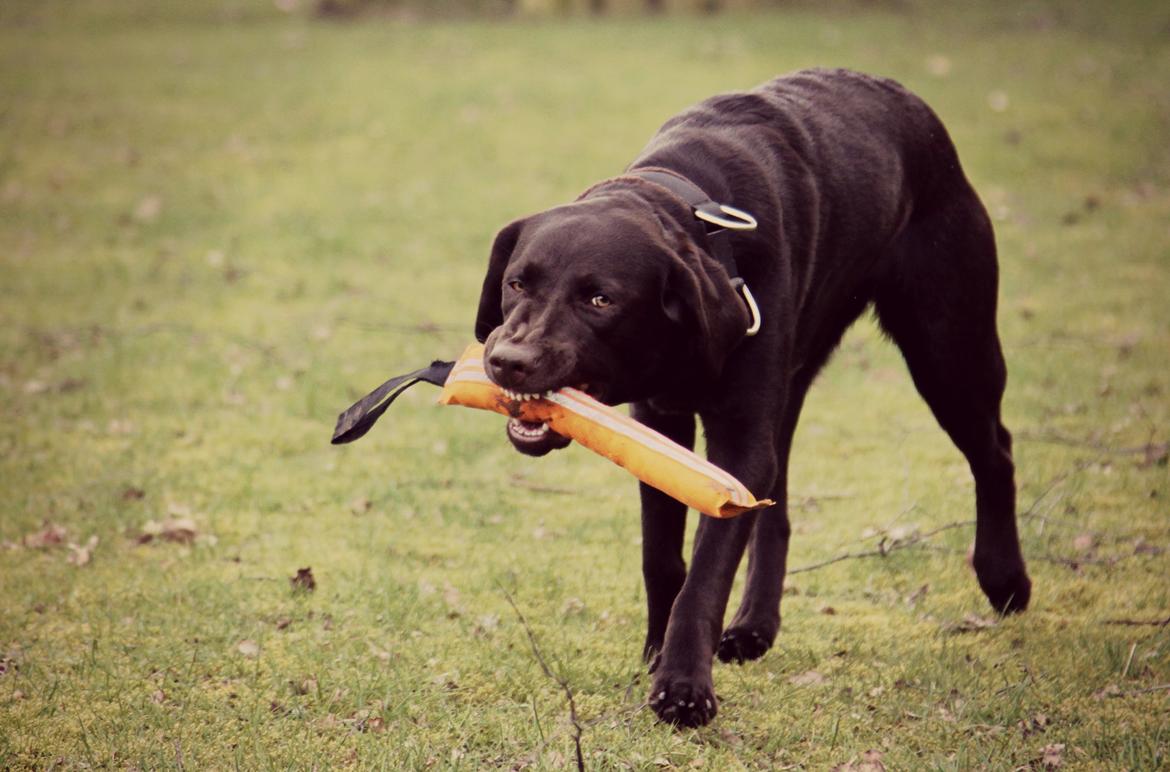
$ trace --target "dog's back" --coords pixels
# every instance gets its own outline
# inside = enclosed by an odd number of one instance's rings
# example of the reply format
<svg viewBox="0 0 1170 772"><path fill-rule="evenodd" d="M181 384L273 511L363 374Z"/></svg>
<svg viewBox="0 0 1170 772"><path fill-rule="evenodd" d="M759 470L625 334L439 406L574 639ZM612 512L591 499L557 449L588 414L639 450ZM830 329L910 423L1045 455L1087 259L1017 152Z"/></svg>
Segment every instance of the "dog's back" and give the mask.
<svg viewBox="0 0 1170 772"><path fill-rule="evenodd" d="M819 359L873 299L878 287L899 270L897 245L912 222L929 218L939 202L963 201L976 225L987 221L985 210L965 177L949 135L937 116L923 101L895 81L842 69L811 69L780 77L749 91L713 96L667 121L631 167L661 166L682 172L714 196L754 214L761 224L757 233L740 241L740 266L750 284L760 287L781 313L803 328L793 337L802 343L796 359Z"/></svg>

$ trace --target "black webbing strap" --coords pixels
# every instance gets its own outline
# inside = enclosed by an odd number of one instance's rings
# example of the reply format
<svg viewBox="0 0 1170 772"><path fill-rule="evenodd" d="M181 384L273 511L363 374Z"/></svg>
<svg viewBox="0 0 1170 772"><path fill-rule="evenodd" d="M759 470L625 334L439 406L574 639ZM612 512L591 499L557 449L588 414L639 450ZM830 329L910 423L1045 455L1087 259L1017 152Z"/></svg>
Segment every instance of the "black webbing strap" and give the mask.
<svg viewBox="0 0 1170 772"><path fill-rule="evenodd" d="M423 381L443 387L455 363L435 360L430 366L390 379L347 409L339 415L331 443L336 445L351 442L365 435L374 424L401 393L416 383Z"/></svg>

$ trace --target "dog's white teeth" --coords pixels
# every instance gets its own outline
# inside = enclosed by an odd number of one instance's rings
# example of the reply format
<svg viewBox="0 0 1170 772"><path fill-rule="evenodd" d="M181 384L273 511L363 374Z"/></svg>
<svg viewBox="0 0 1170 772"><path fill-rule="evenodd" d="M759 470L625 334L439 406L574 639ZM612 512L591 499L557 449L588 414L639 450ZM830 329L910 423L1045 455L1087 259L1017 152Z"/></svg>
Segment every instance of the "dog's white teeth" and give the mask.
<svg viewBox="0 0 1170 772"><path fill-rule="evenodd" d="M531 428L522 421L518 419L510 419L508 426L509 433L518 438L531 439L539 439L545 436L550 430L547 423L540 423Z"/></svg>
<svg viewBox="0 0 1170 772"><path fill-rule="evenodd" d="M536 393L524 393L507 389L501 389L502 393L509 399L514 401L525 402L539 399L543 396L552 395L551 391L544 394Z"/></svg>
<svg viewBox="0 0 1170 772"><path fill-rule="evenodd" d="M552 397L554 393L552 390L549 390L544 393L544 398L548 399Z"/></svg>

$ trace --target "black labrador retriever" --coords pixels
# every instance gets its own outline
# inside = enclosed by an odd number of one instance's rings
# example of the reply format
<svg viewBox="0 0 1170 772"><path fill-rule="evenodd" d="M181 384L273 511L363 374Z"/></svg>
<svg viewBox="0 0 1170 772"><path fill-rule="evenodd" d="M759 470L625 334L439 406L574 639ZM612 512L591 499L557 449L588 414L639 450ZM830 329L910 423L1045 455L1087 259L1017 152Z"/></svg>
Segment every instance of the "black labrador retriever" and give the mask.
<svg viewBox="0 0 1170 772"><path fill-rule="evenodd" d="M729 520L701 517L688 573L683 553L686 506L642 484L643 571L649 608L644 652L654 674L649 702L662 720L685 726L704 725L716 714L712 658L740 662L762 656L777 637L790 528L785 502L789 450L806 391L849 326L872 303L884 331L900 347L918 390L969 464L976 484L975 573L991 605L1002 614L1026 609L1031 587L1017 536L1011 436L999 417L1006 372L996 327L997 261L992 225L964 173L944 126L927 105L893 81L842 70L817 69L780 77L751 91L711 97L668 121L623 175L593 185L575 201L510 223L495 238L475 324L491 378L508 390L528 394L575 385L610 404L631 403L635 418L691 448L699 416L706 435L709 459L776 505ZM546 427L511 420L507 434L518 450L538 456L569 442ZM722 626L734 575L745 549L750 556L743 599L729 626Z"/></svg>

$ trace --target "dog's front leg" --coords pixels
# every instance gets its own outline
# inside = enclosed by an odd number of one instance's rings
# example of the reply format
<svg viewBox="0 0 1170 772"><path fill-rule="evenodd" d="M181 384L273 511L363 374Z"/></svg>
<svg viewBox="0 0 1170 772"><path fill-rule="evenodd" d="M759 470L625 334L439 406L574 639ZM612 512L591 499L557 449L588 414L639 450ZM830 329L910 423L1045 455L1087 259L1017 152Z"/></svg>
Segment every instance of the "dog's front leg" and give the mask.
<svg viewBox="0 0 1170 772"><path fill-rule="evenodd" d="M642 539L642 567L647 599L647 632L642 654L653 670L662 648L672 607L686 577L686 566L683 555L687 506L645 483L640 483ZM655 410L645 403L636 403L631 406L631 414L635 419L656 430L688 449L694 449L695 419L693 413L666 413Z"/></svg>
<svg viewBox="0 0 1170 772"><path fill-rule="evenodd" d="M664 644L648 701L662 721L685 726L700 726L710 721L718 711L712 676L712 663L722 630L722 623L736 571L758 516L753 511L728 520L702 516L696 535L691 567L671 611ZM772 442L765 429L766 423L753 421L742 424L738 430L706 422L709 458L717 465L732 473L751 490L771 490L777 468Z"/></svg>

